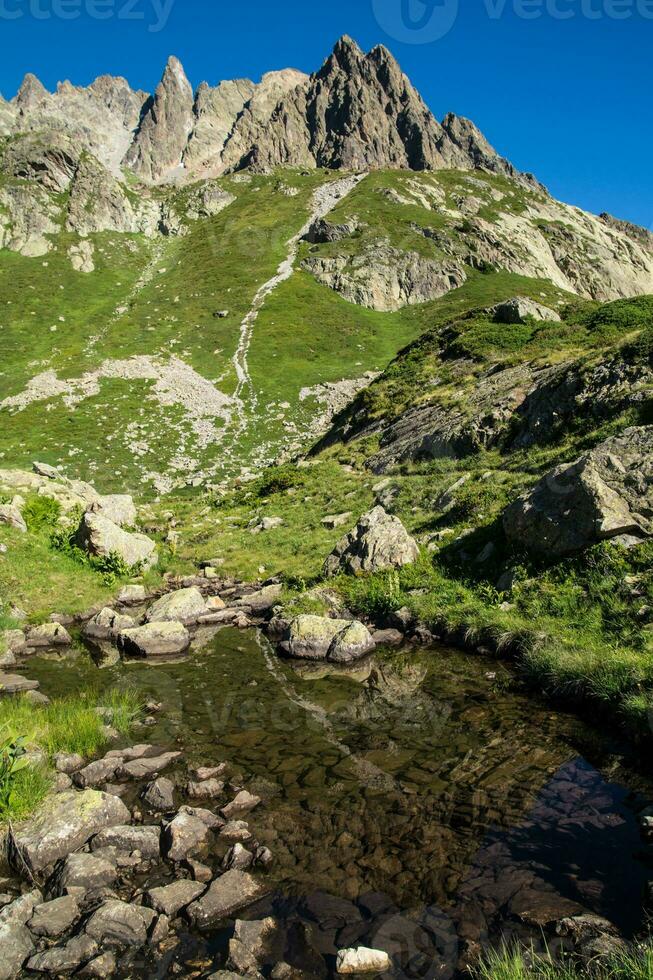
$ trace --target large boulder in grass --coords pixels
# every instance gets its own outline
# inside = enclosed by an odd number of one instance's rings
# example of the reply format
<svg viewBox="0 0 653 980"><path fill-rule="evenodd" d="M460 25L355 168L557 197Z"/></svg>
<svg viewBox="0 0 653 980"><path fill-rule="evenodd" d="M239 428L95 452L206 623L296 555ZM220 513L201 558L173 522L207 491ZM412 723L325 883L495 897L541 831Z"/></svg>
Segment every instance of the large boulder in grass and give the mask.
<svg viewBox="0 0 653 980"><path fill-rule="evenodd" d="M388 514L382 506L377 506L370 512L362 516L355 528L342 538L325 563L324 572L325 576L333 576L341 573L355 575L364 572L375 572L404 566L415 562L419 555L419 549L415 540L410 536L401 522L397 517Z"/></svg>
<svg viewBox="0 0 653 980"><path fill-rule="evenodd" d="M537 321L550 322L561 322L560 314L548 307L529 298L520 296L512 298L493 307L489 311L496 323L509 324L524 324L530 318Z"/></svg>
<svg viewBox="0 0 653 980"><path fill-rule="evenodd" d="M310 615L302 615L297 617L290 623L286 639L282 645L283 649L293 658L309 660L328 660L339 663L346 663L359 659L372 651L376 645L369 631L361 622L333 619Z"/></svg>
<svg viewBox="0 0 653 980"><path fill-rule="evenodd" d="M196 623L200 617L207 613L207 604L200 590L196 586L171 592L158 599L147 611L146 618L148 623L173 622L179 622L185 625L190 625Z"/></svg>
<svg viewBox="0 0 653 980"><path fill-rule="evenodd" d="M106 793L89 790L83 792L67 791L48 798L35 815L26 821L10 827L7 840L7 852L11 865L22 874L27 869L34 875L82 847L96 834L105 828L125 824L130 821L130 814L124 803L118 798Z"/></svg>
<svg viewBox="0 0 653 980"><path fill-rule="evenodd" d="M119 555L128 567L139 565L147 569L156 564L158 559L155 542L145 535L126 531L100 513L86 512L82 519L76 535L76 544L94 557L107 558L114 554Z"/></svg>
<svg viewBox="0 0 653 980"><path fill-rule="evenodd" d="M559 558L577 554L599 542L624 536L628 544L643 540L653 535L653 426L631 427L621 434L606 441L573 462L556 467L504 511L503 524L507 538L518 545L548 558Z"/></svg>

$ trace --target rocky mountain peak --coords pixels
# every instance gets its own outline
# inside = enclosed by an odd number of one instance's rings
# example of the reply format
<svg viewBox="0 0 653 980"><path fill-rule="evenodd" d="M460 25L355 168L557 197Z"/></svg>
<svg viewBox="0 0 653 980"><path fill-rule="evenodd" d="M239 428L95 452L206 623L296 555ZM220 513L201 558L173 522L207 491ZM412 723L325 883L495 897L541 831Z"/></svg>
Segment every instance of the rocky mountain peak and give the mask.
<svg viewBox="0 0 653 980"><path fill-rule="evenodd" d="M172 55L168 61L161 81L157 87L154 97L148 101L139 129L125 158L125 165L147 180L158 181L181 166L183 154L193 129L194 115L194 94L180 61Z"/></svg>
<svg viewBox="0 0 653 980"><path fill-rule="evenodd" d="M30 109L48 97L49 94L38 78L33 73L27 73L25 76L15 99L16 105L22 110Z"/></svg>

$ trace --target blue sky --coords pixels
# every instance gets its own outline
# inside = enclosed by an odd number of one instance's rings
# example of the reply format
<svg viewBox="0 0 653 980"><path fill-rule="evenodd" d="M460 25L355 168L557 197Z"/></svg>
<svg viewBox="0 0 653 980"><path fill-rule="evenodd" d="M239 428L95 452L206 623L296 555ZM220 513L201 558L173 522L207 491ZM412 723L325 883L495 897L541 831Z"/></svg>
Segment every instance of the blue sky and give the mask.
<svg viewBox="0 0 653 980"><path fill-rule="evenodd" d="M653 41L653 0L331 0L327 3L293 0L249 0L241 3L200 0L0 0L0 92L12 97L26 71L33 70L50 89L62 78L84 85L101 73L124 74L134 86L153 90L168 54L179 55L193 84L246 76L256 79L267 69L292 66L309 72L319 66L340 34L349 33L366 49L380 42L389 46L439 119L449 110L472 117L495 146L521 169L532 170L559 198L597 212L605 210L648 227L653 227L651 92L651 53Z"/></svg>

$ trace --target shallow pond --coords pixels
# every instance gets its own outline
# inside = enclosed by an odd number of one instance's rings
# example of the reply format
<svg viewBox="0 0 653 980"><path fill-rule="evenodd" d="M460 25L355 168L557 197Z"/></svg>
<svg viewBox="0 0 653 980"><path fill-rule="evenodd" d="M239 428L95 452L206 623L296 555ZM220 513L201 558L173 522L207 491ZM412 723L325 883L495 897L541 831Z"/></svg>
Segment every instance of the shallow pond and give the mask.
<svg viewBox="0 0 653 980"><path fill-rule="evenodd" d="M495 662L441 647L381 651L354 670L329 673L321 665L297 667L278 659L258 633L223 630L184 663L97 665L86 652L56 660L32 659L29 670L51 697L94 685L100 689L128 684L165 705L156 727L145 738L167 746L182 746L188 762L207 765L229 760L237 777L266 801L249 819L257 837L273 850L275 894L247 916L274 913L289 927L284 956L317 976L331 974L336 949L360 943L394 952L405 976L450 976L464 950L514 934L540 941L542 927L568 913L583 910L605 915L631 936L641 927L644 887L653 874L651 855L638 834L636 813L653 798L653 788L629 769L608 740L585 725L511 689L510 674ZM190 964L224 948L226 935L215 935L209 947L187 940L184 954ZM142 975L164 975L170 963L142 966Z"/></svg>

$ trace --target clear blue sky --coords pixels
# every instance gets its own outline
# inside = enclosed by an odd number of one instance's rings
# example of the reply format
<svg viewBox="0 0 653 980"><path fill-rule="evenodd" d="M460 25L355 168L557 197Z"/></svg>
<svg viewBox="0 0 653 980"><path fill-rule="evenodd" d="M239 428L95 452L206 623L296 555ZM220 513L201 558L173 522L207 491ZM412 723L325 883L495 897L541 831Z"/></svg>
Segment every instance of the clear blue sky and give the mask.
<svg viewBox="0 0 653 980"><path fill-rule="evenodd" d="M168 54L180 56L192 83L247 76L256 80L267 69L292 66L310 72L319 66L340 34L349 33L366 49L380 42L389 46L439 119L449 110L471 117L496 147L522 169L534 171L559 198L597 212L606 210L650 228L653 224L651 93L651 53L653 49L653 0L328 0L249 0L245 3L221 0L0 0L0 92L13 97L24 73L31 69L51 89L61 78L85 85L100 73L124 74L134 86L153 90ZM170 4L168 19L159 11Z"/></svg>

